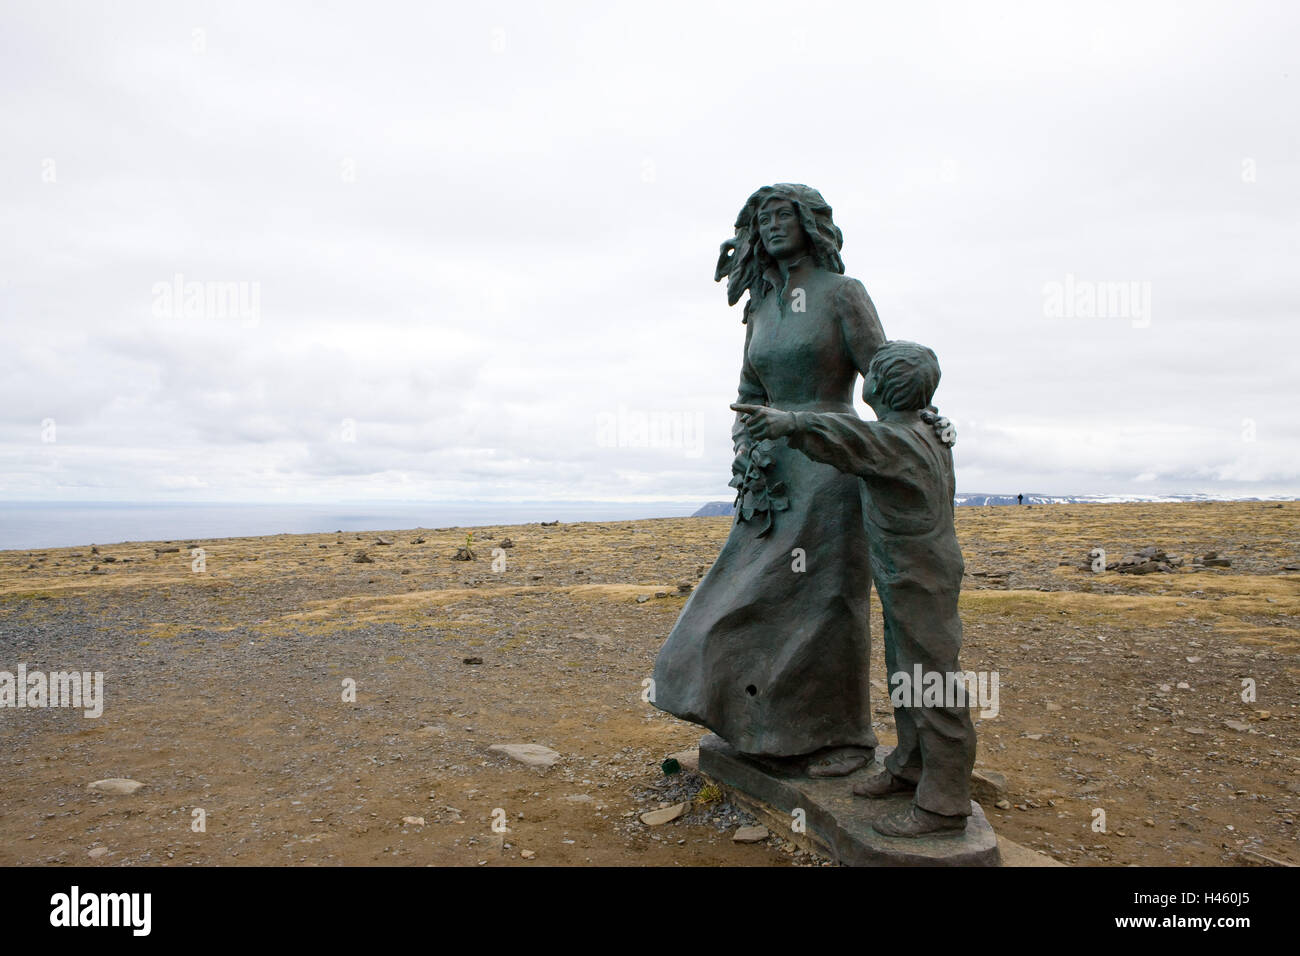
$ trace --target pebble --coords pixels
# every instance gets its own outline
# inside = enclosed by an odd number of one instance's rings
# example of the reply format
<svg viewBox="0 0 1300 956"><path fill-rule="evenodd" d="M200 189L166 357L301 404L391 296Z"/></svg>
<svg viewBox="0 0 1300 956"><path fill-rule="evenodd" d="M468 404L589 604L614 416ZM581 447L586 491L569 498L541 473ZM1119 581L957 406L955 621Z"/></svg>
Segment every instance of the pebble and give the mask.
<svg viewBox="0 0 1300 956"><path fill-rule="evenodd" d="M688 804L684 802L666 808L645 812L640 815L641 822L649 826L655 826L664 824L683 816L686 812Z"/></svg>
<svg viewBox="0 0 1300 956"><path fill-rule="evenodd" d="M88 853L91 858L97 859L105 855L109 852L107 847L101 847L92 848Z"/></svg>
<svg viewBox="0 0 1300 956"><path fill-rule="evenodd" d="M146 785L138 781L127 778L108 778L92 782L88 785L88 789L97 792L109 794L124 795L133 794Z"/></svg>
<svg viewBox="0 0 1300 956"><path fill-rule="evenodd" d="M536 855L535 851L524 849L520 851L520 857L526 860L530 860L535 859Z"/></svg>
<svg viewBox="0 0 1300 956"><path fill-rule="evenodd" d="M534 744L496 744L487 748L491 752L500 753L512 759L534 768L545 770L550 768L561 759L561 754L545 746Z"/></svg>
<svg viewBox="0 0 1300 956"><path fill-rule="evenodd" d="M403 824L422 826L425 826L425 819L421 816L404 816L402 819Z"/></svg>
<svg viewBox="0 0 1300 956"><path fill-rule="evenodd" d="M732 838L734 842L738 843L747 844L758 843L768 839L770 834L766 827L760 826L743 826L736 830Z"/></svg>

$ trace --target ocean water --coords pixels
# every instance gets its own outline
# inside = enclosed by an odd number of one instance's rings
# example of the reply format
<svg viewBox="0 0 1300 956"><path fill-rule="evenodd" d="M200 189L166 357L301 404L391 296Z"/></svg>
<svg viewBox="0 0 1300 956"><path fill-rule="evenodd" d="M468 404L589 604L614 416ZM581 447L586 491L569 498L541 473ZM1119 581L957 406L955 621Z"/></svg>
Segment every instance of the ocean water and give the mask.
<svg viewBox="0 0 1300 956"><path fill-rule="evenodd" d="M238 503L0 502L0 550L24 550L139 541L208 539L288 533L314 533L448 527L479 527L559 520L565 522L622 520L688 516L699 508L699 502L501 502L470 501L429 503L392 502L320 504Z"/></svg>

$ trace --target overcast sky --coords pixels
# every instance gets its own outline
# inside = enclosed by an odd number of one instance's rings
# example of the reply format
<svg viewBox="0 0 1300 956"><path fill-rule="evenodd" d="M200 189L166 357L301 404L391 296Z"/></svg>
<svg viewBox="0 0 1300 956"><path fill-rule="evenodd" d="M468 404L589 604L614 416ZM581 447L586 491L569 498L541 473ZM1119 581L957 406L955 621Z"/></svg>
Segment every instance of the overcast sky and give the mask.
<svg viewBox="0 0 1300 956"><path fill-rule="evenodd" d="M1300 494L1300 287L1300 13L1294 3L747 4L153 3L6 3L0 18L0 499L322 500L400 498L728 499L731 418L745 329L711 272L744 198L764 183L802 181L822 190L845 237L846 273L864 281L888 334L934 347L944 368L936 403L956 424L959 492ZM243 283L243 315L191 314L161 291L177 283ZM651 447L637 421L670 426L665 447Z"/></svg>

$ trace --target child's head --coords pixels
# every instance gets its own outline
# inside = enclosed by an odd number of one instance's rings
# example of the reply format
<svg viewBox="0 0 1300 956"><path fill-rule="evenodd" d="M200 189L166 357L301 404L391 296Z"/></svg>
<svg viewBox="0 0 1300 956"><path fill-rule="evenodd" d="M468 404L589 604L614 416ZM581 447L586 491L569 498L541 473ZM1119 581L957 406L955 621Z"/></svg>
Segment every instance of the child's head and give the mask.
<svg viewBox="0 0 1300 956"><path fill-rule="evenodd" d="M864 386L864 399L878 411L880 403L889 410L900 411L922 410L930 406L940 378L940 371L936 355L931 349L913 342L897 340L888 342L879 348L870 362Z"/></svg>

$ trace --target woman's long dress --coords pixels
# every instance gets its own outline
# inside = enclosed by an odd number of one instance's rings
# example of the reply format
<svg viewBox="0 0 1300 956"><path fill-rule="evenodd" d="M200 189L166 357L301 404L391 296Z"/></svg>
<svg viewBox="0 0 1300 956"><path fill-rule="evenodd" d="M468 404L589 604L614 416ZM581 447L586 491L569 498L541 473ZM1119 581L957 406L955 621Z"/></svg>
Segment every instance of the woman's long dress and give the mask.
<svg viewBox="0 0 1300 956"><path fill-rule="evenodd" d="M654 673L654 705L660 709L711 729L743 754L792 757L835 746L875 747L869 696L869 566L859 478L808 458L781 439L754 444L734 526L717 560L692 594L657 658ZM874 308L861 282L817 268L806 258L792 268L787 282L769 271L765 296L751 302L738 401L790 410L853 412L852 396L856 378L885 338Z"/></svg>

